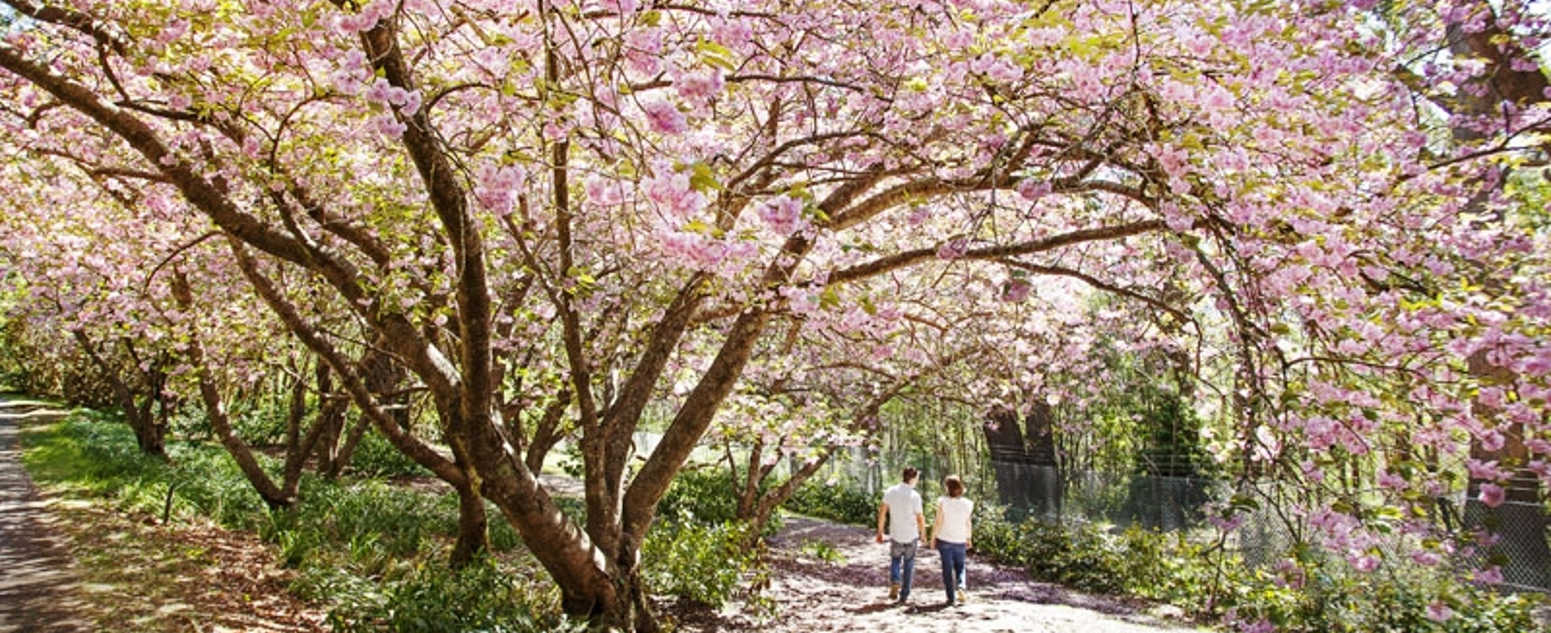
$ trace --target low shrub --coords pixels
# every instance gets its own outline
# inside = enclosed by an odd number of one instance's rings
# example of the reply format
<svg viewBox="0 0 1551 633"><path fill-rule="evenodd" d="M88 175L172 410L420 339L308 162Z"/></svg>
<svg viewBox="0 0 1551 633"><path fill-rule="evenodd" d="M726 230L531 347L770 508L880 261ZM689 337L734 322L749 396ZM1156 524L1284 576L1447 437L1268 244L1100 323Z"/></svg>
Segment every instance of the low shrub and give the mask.
<svg viewBox="0 0 1551 633"><path fill-rule="evenodd" d="M988 559L1028 569L1032 578L1090 591L1128 594L1175 604L1204 619L1220 618L1238 630L1289 633L1332 633L1439 631L1454 633L1486 633L1490 631L1533 631L1533 610L1546 601L1539 595L1503 595L1459 581L1446 570L1422 570L1403 565L1374 573L1361 573L1313 548L1298 548L1273 569L1248 567L1236 554L1189 541L1182 532L1161 532L1133 526L1123 531L1108 531L1089 523L1052 524L1029 519L1009 522L1003 509L989 506L977 510L974 540L977 552ZM1453 616L1442 624L1427 618L1430 604L1447 607Z"/></svg>
<svg viewBox="0 0 1551 633"><path fill-rule="evenodd" d="M810 480L798 489L782 507L792 512L855 525L871 525L875 523L880 500L867 492L844 486L817 483Z"/></svg>
<svg viewBox="0 0 1551 633"><path fill-rule="evenodd" d="M1547 601L1541 594L1504 594L1458 581L1446 570L1421 569L1413 567L1364 573L1354 571L1343 562L1306 549L1283 560L1275 570L1229 570L1230 583L1222 598L1225 620L1240 630L1274 629L1286 633L1352 633L1434 631L1442 633L1490 633L1538 630L1533 611ZM1442 622L1429 618L1433 615L1448 614Z"/></svg>
<svg viewBox="0 0 1551 633"><path fill-rule="evenodd" d="M648 533L642 550L643 574L651 591L672 595L711 607L720 607L739 595L749 577L765 575L759 547L748 547L750 527L746 524L730 521L707 523L688 513L667 517L655 524ZM758 587L765 583L755 577L747 586Z"/></svg>
<svg viewBox="0 0 1551 633"><path fill-rule="evenodd" d="M730 474L726 468L694 468L683 470L677 475L657 506L657 515L675 521L687 519L708 524L726 523L736 520L737 496Z"/></svg>
<svg viewBox="0 0 1551 633"><path fill-rule="evenodd" d="M340 604L329 612L329 620L332 630L343 633L436 633L453 632L510 633L562 633L585 630L585 624L570 622L560 614L557 591L518 581L487 557L482 557L461 569L454 570L442 565L423 565L400 580L391 581L380 591L351 591L355 599Z"/></svg>

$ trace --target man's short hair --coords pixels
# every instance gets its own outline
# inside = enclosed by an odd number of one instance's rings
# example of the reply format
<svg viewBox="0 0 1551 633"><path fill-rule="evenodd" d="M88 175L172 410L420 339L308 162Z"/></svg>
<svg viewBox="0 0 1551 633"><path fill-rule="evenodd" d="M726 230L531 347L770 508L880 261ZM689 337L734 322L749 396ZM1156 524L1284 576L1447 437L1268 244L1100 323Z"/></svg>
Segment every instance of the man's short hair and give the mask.
<svg viewBox="0 0 1551 633"><path fill-rule="evenodd" d="M950 475L945 478L944 483L945 488L949 496L955 498L962 496L964 492L965 488L960 478L956 475Z"/></svg>
<svg viewBox="0 0 1551 633"><path fill-rule="evenodd" d="M904 467L902 474L902 482L908 483L916 479L920 472L914 467Z"/></svg>

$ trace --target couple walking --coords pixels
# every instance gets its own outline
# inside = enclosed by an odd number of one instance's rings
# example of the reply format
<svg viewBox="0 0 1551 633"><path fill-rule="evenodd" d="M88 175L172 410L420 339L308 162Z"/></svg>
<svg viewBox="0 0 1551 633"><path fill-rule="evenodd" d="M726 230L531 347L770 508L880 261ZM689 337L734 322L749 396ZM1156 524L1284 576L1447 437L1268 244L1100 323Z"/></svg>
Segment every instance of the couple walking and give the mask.
<svg viewBox="0 0 1551 633"><path fill-rule="evenodd" d="M878 515L877 543L884 543L886 534L890 545L890 599L902 604L907 600L910 593L916 553L922 533L926 531L921 497L914 488L919 475L917 469L908 467L903 470L902 482L885 491ZM973 502L964 497L964 485L958 477L950 475L944 481L946 496L939 498L929 540L940 556L944 584L948 605L964 603L966 552L971 544L971 518Z"/></svg>

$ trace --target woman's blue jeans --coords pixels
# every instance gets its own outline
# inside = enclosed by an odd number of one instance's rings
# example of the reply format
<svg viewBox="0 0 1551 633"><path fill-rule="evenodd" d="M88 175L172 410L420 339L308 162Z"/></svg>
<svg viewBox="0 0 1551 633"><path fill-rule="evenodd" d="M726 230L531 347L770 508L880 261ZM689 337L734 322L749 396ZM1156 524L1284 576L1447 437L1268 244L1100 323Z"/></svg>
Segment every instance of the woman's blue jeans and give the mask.
<svg viewBox="0 0 1551 633"><path fill-rule="evenodd" d="M956 592L964 587L966 562L966 544L938 540L937 547L942 566L942 574L948 602L953 603L956 598Z"/></svg>

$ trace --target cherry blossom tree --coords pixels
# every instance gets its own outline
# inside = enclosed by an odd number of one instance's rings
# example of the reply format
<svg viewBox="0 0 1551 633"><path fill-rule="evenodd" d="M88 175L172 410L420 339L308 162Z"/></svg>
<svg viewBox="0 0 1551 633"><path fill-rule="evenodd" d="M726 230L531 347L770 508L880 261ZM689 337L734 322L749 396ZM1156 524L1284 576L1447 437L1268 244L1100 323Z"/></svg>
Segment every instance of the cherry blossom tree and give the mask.
<svg viewBox="0 0 1551 633"><path fill-rule="evenodd" d="M782 353L777 326L873 328L877 297L932 291L962 303L1017 301L1055 280L1108 293L1167 318L1154 334L1182 370L1199 368L1191 343L1213 342L1250 476L1323 491L1295 510L1328 546L1366 569L1383 515L1356 485L1333 489L1323 474L1355 463L1407 462L1370 439L1390 436L1452 456L1471 438L1525 437L1524 467L1545 472L1546 293L1538 276L1546 249L1536 210L1507 195L1469 204L1546 124L1543 106L1513 106L1502 124L1445 148L1430 137L1439 115L1416 108L1416 78L1440 91L1449 72L1478 77L1480 65L1413 73L1406 45L1432 22L1407 17L1390 31L1359 3L1114 2L682 3L445 0L43 3L5 0L15 14L0 46L0 85L11 142L129 170L160 196L178 196L184 223L219 235L197 247L230 262L288 332L327 364L361 413L398 448L473 499L495 503L562 589L566 611L641 630L655 629L637 559L657 503L756 358ZM350 348L378 347L430 400L450 457L395 419ZM578 435L586 489L586 520L568 518L538 483L535 470L557 433ZM1445 481L1433 470L1397 467L1379 505L1419 512ZM662 441L633 472L630 439L649 405L671 412ZM1075 351L1114 322L1048 322ZM1504 384L1481 384L1465 366L1474 353L1515 372ZM946 287L929 281L941 270L973 269L1002 283ZM1540 38L1545 25L1516 13L1501 32ZM1479 389L1502 406L1498 415L1464 406ZM1521 271L1488 290L1479 271ZM1487 481L1508 478L1506 462L1478 468ZM1469 3L1422 3L1444 16ZM1019 380L1032 385L1049 350ZM1512 219L1483 224L1482 210ZM342 311L354 328L330 326Z"/></svg>

